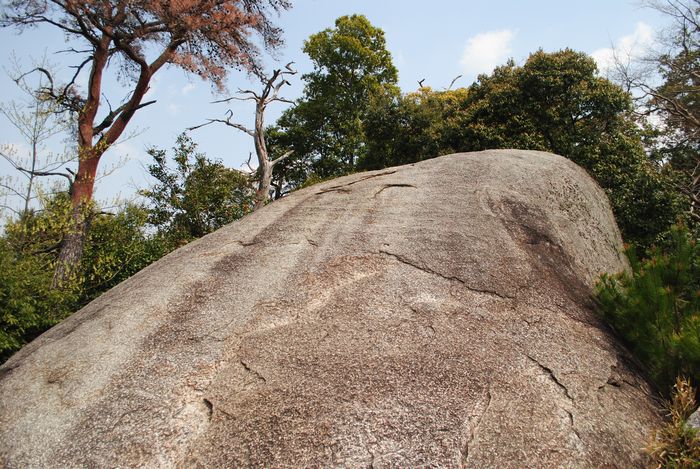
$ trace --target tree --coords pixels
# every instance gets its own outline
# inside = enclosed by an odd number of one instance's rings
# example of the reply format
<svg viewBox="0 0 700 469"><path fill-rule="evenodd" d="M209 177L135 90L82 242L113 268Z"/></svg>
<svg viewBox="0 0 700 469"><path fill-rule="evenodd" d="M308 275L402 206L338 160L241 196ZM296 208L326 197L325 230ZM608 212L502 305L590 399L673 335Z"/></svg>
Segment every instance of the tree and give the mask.
<svg viewBox="0 0 700 469"><path fill-rule="evenodd" d="M162 238L150 235L146 224L147 210L131 203L121 207L113 214L94 209L90 214L91 228L86 238L83 256L84 260L61 289L52 288L52 273L58 258L61 238L70 225L72 210L69 195L66 191L40 197L38 206L21 219L8 222L0 239L0 349L0 363L22 346L90 301L167 253Z"/></svg>
<svg viewBox="0 0 700 469"><path fill-rule="evenodd" d="M59 28L73 41L80 43L79 49L71 49L82 56L71 79L65 84L59 85L47 70L38 67L37 72L45 75L50 84L42 90L45 96L62 105L76 116L78 129L77 143L79 164L71 192L73 211L73 227L64 239L55 275L55 284L66 280L81 258L87 226L85 213L92 199L95 177L101 157L119 138L136 112L153 102L142 102L153 76L166 64L172 64L223 87L228 67L237 67L252 71L259 70L258 51L251 38L255 32L261 36L266 47L276 47L280 42L280 30L274 27L269 20L270 10L278 11L290 7L288 0L213 0L166 2L151 0L72 1L64 0L10 0L6 4L0 25L22 27L46 24ZM110 64L119 64L132 85L128 96L114 109L107 100L103 103L103 78ZM75 84L85 67L90 70L86 93L82 94Z"/></svg>
<svg viewBox="0 0 700 469"><path fill-rule="evenodd" d="M521 67L511 61L495 70L491 75L482 75L467 89L435 92L425 87L388 105L388 113L380 107L367 127L369 145L375 158L370 167L382 167L380 154L385 153L391 158L384 164L400 164L454 152L483 150L493 148L516 148L549 151L569 158L587 170L608 193L619 224L627 241L648 247L675 222L679 212L677 197L665 186L664 179L648 161L642 145L640 132L633 117L631 98L622 88L597 75L595 62L584 54L569 49L551 53L534 52ZM387 140L397 147L382 150Z"/></svg>
<svg viewBox="0 0 700 469"><path fill-rule="evenodd" d="M227 119L209 119L207 123L187 129L193 130L212 123L221 123L244 132L253 138L258 164L255 171L258 182L253 210L261 208L269 199L274 167L292 154L292 149L271 160L268 150L264 120L264 116L267 106L274 102L292 102L279 96L279 92L284 85L290 85L285 76L297 74L288 63L285 70L275 69L269 78L260 73L257 75L263 85L263 91L259 94L251 90L239 90L240 96L231 97L217 102L229 102L233 100L251 100L255 102L255 121L254 128L250 129L240 124L231 121L233 114L229 109ZM253 171L249 164L250 160L248 160L249 168Z"/></svg>
<svg viewBox="0 0 700 469"><path fill-rule="evenodd" d="M700 226L700 102L698 98L700 91L700 0L651 0L644 3L669 18L671 23L660 35L660 44L657 51L650 50L641 61L626 63L618 59L616 65L616 78L622 85L635 92L641 123L652 128L653 138L648 139L647 150L664 172L671 176L674 186L686 199L686 214L690 222ZM656 121L649 125L648 116L660 117L661 127Z"/></svg>
<svg viewBox="0 0 700 469"><path fill-rule="evenodd" d="M155 160L148 168L149 173L158 181L154 186L140 193L150 200L150 212L148 220L167 241L168 245L173 248L209 233L241 217L252 209L255 197L247 176L241 172L227 168L221 162L208 160L205 155L196 152L196 144L184 133L178 137L173 153L174 169L169 168L165 151L153 147L147 151Z"/></svg>
<svg viewBox="0 0 700 469"><path fill-rule="evenodd" d="M304 51L312 59L314 70L302 77L306 83L303 97L297 103L295 107L285 113L276 124L285 135L285 143L295 150L294 159L304 159L312 161L312 169L320 178L343 174L353 170L366 149L364 126L371 100L383 95L398 96L397 71L392 62L391 55L387 49L383 31L371 25L367 18L361 15L339 17L335 23L335 28L325 30L311 36L304 44Z"/></svg>
<svg viewBox="0 0 700 469"><path fill-rule="evenodd" d="M700 244L684 226L675 226L670 232L670 239L664 249L657 247L650 251L649 259L638 260L633 251L628 251L632 270L615 275L603 275L597 286L597 297L600 312L630 349L647 368L651 377L665 394L669 391L677 376L683 376L697 378L700 374L700 276Z"/></svg>
<svg viewBox="0 0 700 469"><path fill-rule="evenodd" d="M479 148L474 141L463 137L463 125L468 124L464 119L464 109L469 90L464 88L454 90L434 91L428 87L422 87L417 91L398 97L389 97L374 100L369 110L364 130L367 140L367 150L358 164L359 169L379 169L384 167L410 163L460 151L469 151Z"/></svg>
<svg viewBox="0 0 700 469"><path fill-rule="evenodd" d="M48 142L69 129L70 124L60 112L55 103L41 98L35 94L36 89L46 86L44 77L40 77L38 83L31 83L21 73L17 73L16 83L21 91L26 95L26 99L14 100L0 104L0 113L21 135L28 149L26 155L11 145L0 146L0 155L16 171L21 183L14 183L13 178L9 176L0 181L0 188L5 189L13 199L18 199L19 206L15 203L3 204L3 208L22 218L28 216L32 203L37 199L37 178L44 176L63 176L72 184L72 173L59 171L59 168L70 161L68 154L51 154L47 147ZM47 69L48 65L43 61L40 67Z"/></svg>
<svg viewBox="0 0 700 469"><path fill-rule="evenodd" d="M689 200L687 212L695 224L700 224L700 101L697 97L700 93L700 0L689 0L683 1L669 0L663 3L655 4L656 8L673 18L674 23L670 32L670 52L657 56L656 61L663 80L661 86L653 87L640 84L648 97L648 107L659 111L672 135L667 134L664 144L668 164L676 173L677 187Z"/></svg>

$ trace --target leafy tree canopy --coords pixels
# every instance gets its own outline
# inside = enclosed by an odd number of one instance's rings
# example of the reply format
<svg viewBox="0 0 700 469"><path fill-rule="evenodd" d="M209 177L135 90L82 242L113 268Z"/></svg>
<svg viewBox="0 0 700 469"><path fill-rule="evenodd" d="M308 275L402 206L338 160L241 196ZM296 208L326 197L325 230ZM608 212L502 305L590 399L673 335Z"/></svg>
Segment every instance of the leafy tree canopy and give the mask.
<svg viewBox="0 0 700 469"><path fill-rule="evenodd" d="M586 169L609 194L618 222L627 240L646 248L652 244L660 234L674 223L680 211L677 198L668 188L662 176L649 163L644 151L639 130L632 115L631 97L617 85L597 75L595 62L585 54L567 49L552 53L535 51L521 67L512 61L498 68L490 75L481 75L475 83L466 89L436 92L426 88L396 99L384 99L369 115L366 127L369 151L361 163L364 168L375 168L411 162L459 151L476 151L493 148L515 148L549 151L569 158Z"/></svg>
<svg viewBox="0 0 700 469"><path fill-rule="evenodd" d="M305 42L304 51L311 58L314 70L302 77L306 83L304 94L295 107L284 114L278 123L284 137L277 142L295 150L295 159L310 161L314 173L321 177L344 174L355 169L355 164L365 151L366 141L364 131L367 114L374 99L385 95L398 96L397 71L392 62L391 55L387 49L383 31L371 25L367 18L361 15L338 17L334 27L313 35ZM294 164L291 160L286 167Z"/></svg>
<svg viewBox="0 0 700 469"><path fill-rule="evenodd" d="M204 155L196 151L197 145L185 134L180 134L173 150L174 168L169 168L166 151L151 147L148 152L155 162L148 167L149 173L158 181L154 186L140 192L150 201L150 213L147 221L152 225L175 246L205 235L241 217L252 208L254 191L247 176L239 171L227 168L219 161L211 161Z"/></svg>
<svg viewBox="0 0 700 469"><path fill-rule="evenodd" d="M105 213L94 205L86 216L91 228L85 243L84 258L79 270L75 270L60 289L52 287L53 270L58 259L58 252L62 239L70 231L72 210L68 193L59 192L47 198L42 198L41 209L28 211L20 219L6 223L4 235L0 238L0 333L0 362L6 359L24 344L60 321L108 289L126 279L164 254L166 248L159 238L150 236L146 229L146 211L138 205L126 205L114 213Z"/></svg>

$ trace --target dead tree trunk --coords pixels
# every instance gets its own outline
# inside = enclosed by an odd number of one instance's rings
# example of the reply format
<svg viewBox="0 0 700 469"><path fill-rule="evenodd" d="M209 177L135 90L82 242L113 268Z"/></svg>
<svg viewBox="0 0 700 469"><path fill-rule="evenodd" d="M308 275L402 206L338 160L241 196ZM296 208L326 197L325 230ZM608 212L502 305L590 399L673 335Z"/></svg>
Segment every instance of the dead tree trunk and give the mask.
<svg viewBox="0 0 700 469"><path fill-rule="evenodd" d="M239 90L240 95L215 102L229 102L233 100L251 100L256 102L254 128L252 129L231 121L233 112L229 111L227 119L209 119L206 123L187 129L194 130L213 123L221 123L246 133L253 138L258 165L255 174L257 182L253 211L260 208L268 202L274 168L276 164L282 161L292 154L293 150L287 152L275 159L270 159L266 143L264 120L264 114L267 106L274 101L293 103L279 96L279 92L282 86L291 84L284 77L298 73L291 68L291 63L286 66L284 71L280 69L274 70L270 78L260 75L259 76L264 88L260 94L250 90Z"/></svg>

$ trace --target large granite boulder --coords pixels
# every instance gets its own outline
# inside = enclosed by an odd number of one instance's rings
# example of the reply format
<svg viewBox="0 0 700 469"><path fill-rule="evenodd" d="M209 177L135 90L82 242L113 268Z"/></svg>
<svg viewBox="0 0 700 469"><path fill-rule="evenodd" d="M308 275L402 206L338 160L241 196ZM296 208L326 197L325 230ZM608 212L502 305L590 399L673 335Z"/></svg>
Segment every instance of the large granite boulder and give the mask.
<svg viewBox="0 0 700 469"><path fill-rule="evenodd" d="M0 369L0 466L13 467L337 467L633 467L645 464L641 449L660 420L647 385L593 311L591 288L598 273L624 269L620 237L604 193L583 170L562 157L540 152L508 150L452 155L397 168L353 175L304 189L171 254L105 294L19 352Z"/></svg>

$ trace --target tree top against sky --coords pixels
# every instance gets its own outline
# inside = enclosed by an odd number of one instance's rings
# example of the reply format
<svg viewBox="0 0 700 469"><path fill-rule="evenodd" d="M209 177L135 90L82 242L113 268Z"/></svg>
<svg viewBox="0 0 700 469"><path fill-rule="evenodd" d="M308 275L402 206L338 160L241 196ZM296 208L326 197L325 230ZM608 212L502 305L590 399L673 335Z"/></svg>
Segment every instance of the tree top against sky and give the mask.
<svg viewBox="0 0 700 469"><path fill-rule="evenodd" d="M111 39L112 53L127 59L126 63L129 70L129 60L139 63L148 61L148 54L158 45L172 50L167 61L222 87L229 68L242 68L249 71L256 71L261 68L258 49L251 37L254 32L258 33L267 48L272 49L282 44L282 31L270 21L269 10L277 11L291 6L288 0L267 0L263 1L241 0L222 1L218 0L182 0L165 2L156 0L113 0L109 1L87 0L79 1L11 0L5 4L0 21L1 26L26 26L51 25L63 31L68 40L79 39L95 49L106 38Z"/></svg>
<svg viewBox="0 0 700 469"><path fill-rule="evenodd" d="M399 73L398 84L404 92L416 91L419 80L425 79L424 84L438 90L448 86L455 77L462 75L453 88L470 85L479 73L487 73L511 57L518 63L523 63L531 53L541 48L549 52L569 47L593 55L600 67L610 58L613 44L639 48L654 39L654 33L666 20L657 12L643 7L635 0L626 1L592 0L588 2L562 2L558 0L540 0L535 4L513 0L495 0L488 2L465 2L461 0L437 0L427 5L395 0L355 0L348 2L321 0L293 0L291 9L273 20L283 32L284 43L273 58L264 53L258 57L268 72L292 61L300 74L291 80L284 97L294 100L304 92L301 76L313 70L312 60L303 52L304 44L312 35L333 27L337 18L345 15L362 14L375 26L383 30L387 48ZM118 141L112 150L130 162L111 177L112 184L103 186L101 197L115 196L121 187L145 185L142 167L148 159L146 149L152 145L168 148L180 132L217 113L209 103L218 97L212 96L210 86L174 67L168 67L151 82L145 99L158 101L157 105L144 108L135 116L131 128L140 133L134 139ZM15 28L0 28L0 64L8 64L13 53L28 65L32 56L41 57L43 53L56 54L49 60L55 63L65 63L63 36L53 28L41 28L17 35ZM201 129L197 138L201 151L214 158L221 158L229 167L241 167L253 146L246 134L222 136L219 128ZM252 126L253 109L246 102L229 106L244 125ZM250 80L245 74L233 71L227 83L231 89L251 87L258 79ZM0 142L18 145L20 140L6 126L0 126ZM11 100L15 84L0 72L0 86ZM269 109L268 121L273 122L284 109L283 105ZM108 89L119 89L120 81L109 78ZM64 76L70 77L71 69L64 70ZM13 3L5 0L3 6Z"/></svg>

